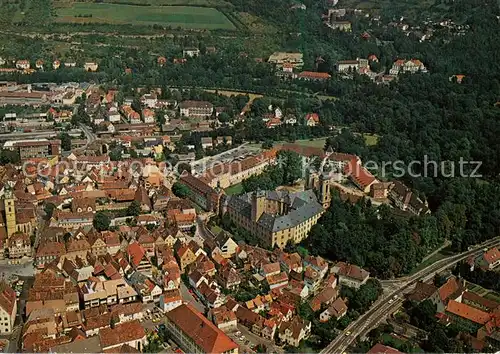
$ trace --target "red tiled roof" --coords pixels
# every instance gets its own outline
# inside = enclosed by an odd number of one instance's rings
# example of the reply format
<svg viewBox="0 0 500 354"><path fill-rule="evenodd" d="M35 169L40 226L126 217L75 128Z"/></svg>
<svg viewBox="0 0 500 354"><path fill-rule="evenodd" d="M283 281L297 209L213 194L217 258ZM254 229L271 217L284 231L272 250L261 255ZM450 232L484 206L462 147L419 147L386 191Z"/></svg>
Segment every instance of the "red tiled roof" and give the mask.
<svg viewBox="0 0 500 354"><path fill-rule="evenodd" d="M387 354L394 354L403 353L391 347L384 345L380 343L378 343L368 351L367 354L382 354L380 353Z"/></svg>
<svg viewBox="0 0 500 354"><path fill-rule="evenodd" d="M459 285L456 279L457 278L451 277L453 278L448 279L446 283L441 286L438 290L439 291L440 299L443 301L447 300L451 295L459 289Z"/></svg>
<svg viewBox="0 0 500 354"><path fill-rule="evenodd" d="M446 311L450 313L466 319L475 323L483 325L489 321L491 317L489 314L466 304L460 303L454 300L450 300L447 306Z"/></svg>
<svg viewBox="0 0 500 354"><path fill-rule="evenodd" d="M499 249L495 247L490 249L486 252L483 255L484 260L489 264L492 264L500 260L500 251L498 250Z"/></svg>
<svg viewBox="0 0 500 354"><path fill-rule="evenodd" d="M344 173L349 176L358 184L364 189L373 183L377 179L373 175L360 164L357 159L353 159L345 165L344 169Z"/></svg>
<svg viewBox="0 0 500 354"><path fill-rule="evenodd" d="M322 79L328 79L332 76L331 75L327 73L319 72L304 71L298 74L299 79L300 78Z"/></svg>
<svg viewBox="0 0 500 354"><path fill-rule="evenodd" d="M144 249L139 243L135 242L130 244L129 245L127 250L130 257L130 260L132 264L136 267L139 265L145 254L145 250Z"/></svg>
<svg viewBox="0 0 500 354"><path fill-rule="evenodd" d="M16 294L14 291L6 282L2 281L1 283L0 281L0 307L5 310L8 314L12 314L13 309L16 303Z"/></svg>
<svg viewBox="0 0 500 354"><path fill-rule="evenodd" d="M106 348L114 346L121 344L125 344L129 342L142 339L146 336L145 330L139 322L140 321L134 320L136 321L127 322L117 325L113 328L107 328L101 329L99 334L102 348Z"/></svg>
<svg viewBox="0 0 500 354"><path fill-rule="evenodd" d="M195 309L191 304L184 304L167 313L166 317L184 332L188 336L206 353L222 353L236 349L239 346L233 341L229 337Z"/></svg>

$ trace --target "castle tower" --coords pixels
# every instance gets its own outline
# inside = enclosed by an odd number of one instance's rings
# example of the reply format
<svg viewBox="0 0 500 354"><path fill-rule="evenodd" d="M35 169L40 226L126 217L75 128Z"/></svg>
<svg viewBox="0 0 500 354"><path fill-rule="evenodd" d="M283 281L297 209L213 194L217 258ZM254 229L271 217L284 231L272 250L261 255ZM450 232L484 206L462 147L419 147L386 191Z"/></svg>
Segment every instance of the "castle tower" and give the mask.
<svg viewBox="0 0 500 354"><path fill-rule="evenodd" d="M5 221L7 232L7 236L9 237L17 231L16 226L15 200L15 198L11 188L9 187L5 187L4 198Z"/></svg>
<svg viewBox="0 0 500 354"><path fill-rule="evenodd" d="M259 191L255 191L252 195L252 209L251 211L252 221L257 222L261 216L265 211L266 201L266 193L265 191L257 190Z"/></svg>
<svg viewBox="0 0 500 354"><path fill-rule="evenodd" d="M322 207L326 209L330 206L331 200L330 179L328 174L324 173L320 175L319 188L319 202L324 206Z"/></svg>

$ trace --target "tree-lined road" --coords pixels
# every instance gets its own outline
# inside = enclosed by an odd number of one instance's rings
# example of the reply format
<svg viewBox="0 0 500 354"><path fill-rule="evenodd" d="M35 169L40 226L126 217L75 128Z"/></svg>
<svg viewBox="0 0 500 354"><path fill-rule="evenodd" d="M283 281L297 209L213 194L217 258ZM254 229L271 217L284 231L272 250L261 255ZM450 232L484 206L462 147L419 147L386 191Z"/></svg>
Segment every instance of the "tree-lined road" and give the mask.
<svg viewBox="0 0 500 354"><path fill-rule="evenodd" d="M322 354L331 353L342 353L355 341L358 336L363 336L384 319L386 315L391 314L399 308L403 302L404 293L410 291L412 286L418 281L427 281L433 277L435 273L440 272L473 255L478 255L483 252L483 248L489 248L500 244L500 237L496 237L470 250L441 260L434 263L411 276L395 279L393 285L398 288L387 295L380 298L373 304L371 309L355 321L350 324L342 333L325 348L321 352Z"/></svg>

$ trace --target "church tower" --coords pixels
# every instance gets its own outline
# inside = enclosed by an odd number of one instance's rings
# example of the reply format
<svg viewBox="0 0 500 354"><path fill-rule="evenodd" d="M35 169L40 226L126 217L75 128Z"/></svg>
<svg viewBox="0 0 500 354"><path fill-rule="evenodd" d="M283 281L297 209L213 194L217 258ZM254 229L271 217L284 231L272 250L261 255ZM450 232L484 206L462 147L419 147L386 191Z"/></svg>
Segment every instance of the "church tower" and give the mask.
<svg viewBox="0 0 500 354"><path fill-rule="evenodd" d="M17 231L16 224L15 202L15 198L13 193L12 188L5 186L4 199L5 221L7 232L7 236L9 237Z"/></svg>
<svg viewBox="0 0 500 354"><path fill-rule="evenodd" d="M324 173L320 175L319 196L319 201L322 205L324 209L326 209L330 206L331 200L330 179L329 175L326 173Z"/></svg>

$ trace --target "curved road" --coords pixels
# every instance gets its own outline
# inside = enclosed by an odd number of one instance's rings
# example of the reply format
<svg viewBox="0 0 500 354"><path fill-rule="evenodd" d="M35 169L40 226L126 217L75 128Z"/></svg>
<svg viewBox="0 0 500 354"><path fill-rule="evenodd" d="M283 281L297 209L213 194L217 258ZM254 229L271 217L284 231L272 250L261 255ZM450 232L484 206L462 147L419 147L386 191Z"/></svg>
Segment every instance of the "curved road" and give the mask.
<svg viewBox="0 0 500 354"><path fill-rule="evenodd" d="M472 255L477 255L481 253L483 248L488 247L496 246L500 244L500 237L496 237L470 250L438 261L411 276L401 278L394 281L394 285L398 288L388 295L379 299L373 304L371 309L351 324L325 348L320 353L342 353L355 341L358 336L362 336L379 323L386 315L395 311L403 302L401 295L418 281L421 280L425 281L430 279L436 273L444 270L467 258Z"/></svg>

